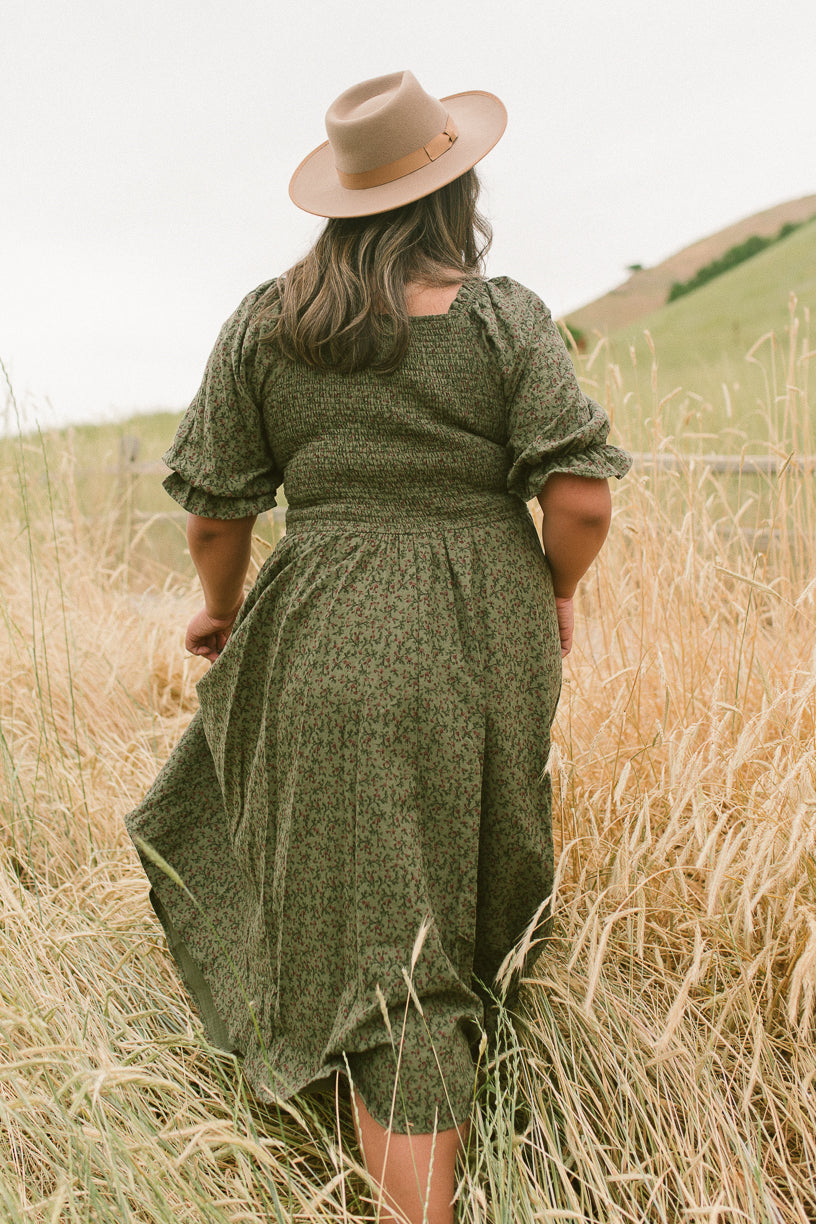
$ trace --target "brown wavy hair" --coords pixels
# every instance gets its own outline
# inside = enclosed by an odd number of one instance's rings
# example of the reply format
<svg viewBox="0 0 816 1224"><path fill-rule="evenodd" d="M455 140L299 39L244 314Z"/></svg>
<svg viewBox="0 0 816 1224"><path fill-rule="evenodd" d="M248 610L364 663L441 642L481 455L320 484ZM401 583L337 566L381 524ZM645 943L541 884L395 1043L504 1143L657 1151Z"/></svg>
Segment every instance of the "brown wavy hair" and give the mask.
<svg viewBox="0 0 816 1224"><path fill-rule="evenodd" d="M265 337L289 358L347 374L370 367L386 374L394 371L402 361L409 342L409 320L404 291L409 282L438 287L481 275L492 237L491 227L476 209L480 181L472 169L430 195L396 209L364 217L329 219L311 251L275 282L263 312L272 324Z"/></svg>

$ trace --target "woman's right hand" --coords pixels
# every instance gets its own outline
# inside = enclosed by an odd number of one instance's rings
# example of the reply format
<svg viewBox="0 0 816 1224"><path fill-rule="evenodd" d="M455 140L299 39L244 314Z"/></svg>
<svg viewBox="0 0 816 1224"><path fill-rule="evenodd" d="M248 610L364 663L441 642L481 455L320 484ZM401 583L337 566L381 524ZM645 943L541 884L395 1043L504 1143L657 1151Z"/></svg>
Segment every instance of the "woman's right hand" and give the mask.
<svg viewBox="0 0 816 1224"><path fill-rule="evenodd" d="M572 647L574 626L574 611L572 598L555 597L555 601L559 632L562 658L569 654Z"/></svg>
<svg viewBox="0 0 816 1224"><path fill-rule="evenodd" d="M206 608L202 608L188 624L185 640L185 647L190 653L207 658L211 663L215 661L223 650L230 635L238 610L237 608L229 617L213 617L207 612Z"/></svg>

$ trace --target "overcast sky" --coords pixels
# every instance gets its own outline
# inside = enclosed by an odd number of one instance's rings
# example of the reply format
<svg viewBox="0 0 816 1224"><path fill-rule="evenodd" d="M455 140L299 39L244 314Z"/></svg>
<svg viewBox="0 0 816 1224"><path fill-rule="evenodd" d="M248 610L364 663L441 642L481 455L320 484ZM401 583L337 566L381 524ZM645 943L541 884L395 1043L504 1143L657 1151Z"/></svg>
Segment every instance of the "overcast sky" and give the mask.
<svg viewBox="0 0 816 1224"><path fill-rule="evenodd" d="M436 97L473 88L496 92L509 108L508 132L481 165L485 209L496 229L488 273L510 275L534 288L558 316L622 281L629 263L653 264L688 243L761 208L816 191L816 5L813 0L575 0L567 4L541 0L416 0L392 6L387 0L219 0L4 0L0 22L0 350L28 422L98 420L158 407L181 408L192 398L220 324L248 289L289 266L311 242L321 223L292 206L286 191L291 173L306 153L324 140L323 115L335 96L355 81L408 67Z"/></svg>

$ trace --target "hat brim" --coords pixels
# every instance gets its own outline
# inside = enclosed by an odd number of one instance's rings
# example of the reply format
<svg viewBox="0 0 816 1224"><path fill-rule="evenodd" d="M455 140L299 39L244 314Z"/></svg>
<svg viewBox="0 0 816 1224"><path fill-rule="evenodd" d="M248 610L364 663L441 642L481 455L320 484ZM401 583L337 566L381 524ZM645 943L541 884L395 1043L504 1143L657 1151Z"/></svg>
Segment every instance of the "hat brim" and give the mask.
<svg viewBox="0 0 816 1224"><path fill-rule="evenodd" d="M376 187L353 189L342 186L338 178L330 145L327 141L310 153L297 168L290 182L289 195L298 208L315 215L330 218L365 216L393 209L426 196L455 179L478 163L497 143L506 128L507 113L503 103L493 94L481 91L469 91L440 99L457 125L458 135L454 143L436 160L396 180Z"/></svg>

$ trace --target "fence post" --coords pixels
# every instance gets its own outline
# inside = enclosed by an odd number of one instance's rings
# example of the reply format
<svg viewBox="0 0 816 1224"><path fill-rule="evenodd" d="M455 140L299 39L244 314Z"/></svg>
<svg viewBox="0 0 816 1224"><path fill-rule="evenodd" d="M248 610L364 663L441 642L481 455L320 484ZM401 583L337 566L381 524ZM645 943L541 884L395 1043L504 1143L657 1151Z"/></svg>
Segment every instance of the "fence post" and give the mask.
<svg viewBox="0 0 816 1224"><path fill-rule="evenodd" d="M129 435L121 435L119 442L119 459L117 471L117 501L120 508L120 518L122 533L122 563L127 577L129 554L129 548L133 525L136 470L135 466L139 456L141 443L139 436Z"/></svg>

